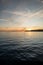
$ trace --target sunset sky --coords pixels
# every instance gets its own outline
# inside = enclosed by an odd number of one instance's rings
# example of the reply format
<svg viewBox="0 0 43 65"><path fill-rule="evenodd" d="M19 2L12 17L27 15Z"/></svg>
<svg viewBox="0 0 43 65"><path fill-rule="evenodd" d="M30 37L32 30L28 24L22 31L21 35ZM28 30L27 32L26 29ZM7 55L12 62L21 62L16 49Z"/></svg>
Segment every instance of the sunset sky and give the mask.
<svg viewBox="0 0 43 65"><path fill-rule="evenodd" d="M25 27L34 29L39 28L43 28L43 0L0 0L0 29L4 28L2 29L7 28L21 28Z"/></svg>

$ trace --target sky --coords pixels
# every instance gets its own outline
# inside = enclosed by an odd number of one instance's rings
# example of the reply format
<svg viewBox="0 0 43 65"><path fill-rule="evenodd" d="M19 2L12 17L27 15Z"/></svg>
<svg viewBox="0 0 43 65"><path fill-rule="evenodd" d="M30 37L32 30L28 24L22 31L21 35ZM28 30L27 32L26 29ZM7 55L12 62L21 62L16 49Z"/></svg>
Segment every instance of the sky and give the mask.
<svg viewBox="0 0 43 65"><path fill-rule="evenodd" d="M20 27L24 27L35 28L43 28L43 0L0 0L0 28L13 28L18 27L16 28Z"/></svg>

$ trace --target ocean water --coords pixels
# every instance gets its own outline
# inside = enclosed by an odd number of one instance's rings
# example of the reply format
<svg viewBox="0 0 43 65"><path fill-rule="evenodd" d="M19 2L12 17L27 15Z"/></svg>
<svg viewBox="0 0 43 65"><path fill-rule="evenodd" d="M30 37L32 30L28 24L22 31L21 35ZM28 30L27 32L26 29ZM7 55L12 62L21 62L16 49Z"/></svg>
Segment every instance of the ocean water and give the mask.
<svg viewBox="0 0 43 65"><path fill-rule="evenodd" d="M29 62L33 61L33 62L36 62L39 61L39 62L43 62L43 32L0 32L0 62L5 61L8 63L9 61L10 63L14 61L18 61L19 62L19 61L28 61ZM10 62L10 61L12 61Z"/></svg>

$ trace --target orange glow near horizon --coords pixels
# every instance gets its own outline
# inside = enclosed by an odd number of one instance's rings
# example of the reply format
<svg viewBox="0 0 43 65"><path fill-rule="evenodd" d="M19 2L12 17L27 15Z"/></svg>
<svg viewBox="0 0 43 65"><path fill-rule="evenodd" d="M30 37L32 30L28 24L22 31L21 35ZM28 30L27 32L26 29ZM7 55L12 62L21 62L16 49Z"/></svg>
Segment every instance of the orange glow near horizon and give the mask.
<svg viewBox="0 0 43 65"><path fill-rule="evenodd" d="M17 27L19 28L15 27L7 28L8 27L4 28L3 27L1 28L0 26L0 32L2 30L7 31L11 31L15 30L20 31L28 30L31 31L32 30L43 29L39 27L40 28L36 27L24 27L26 28L22 27Z"/></svg>

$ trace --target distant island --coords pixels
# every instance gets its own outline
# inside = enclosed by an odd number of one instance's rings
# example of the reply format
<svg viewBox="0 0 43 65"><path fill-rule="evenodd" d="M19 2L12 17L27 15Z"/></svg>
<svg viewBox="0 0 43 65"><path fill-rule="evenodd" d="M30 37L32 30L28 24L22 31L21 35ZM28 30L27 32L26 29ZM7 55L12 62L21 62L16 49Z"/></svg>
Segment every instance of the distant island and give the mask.
<svg viewBox="0 0 43 65"><path fill-rule="evenodd" d="M43 29L38 29L34 30L24 30L27 32L31 32L29 31L34 32L43 32Z"/></svg>

